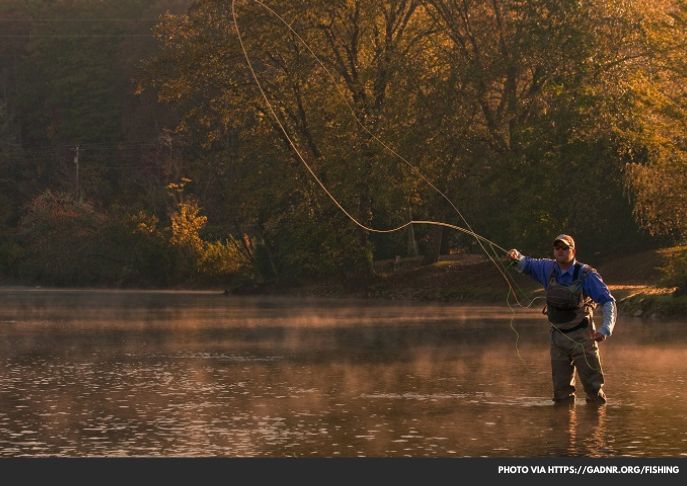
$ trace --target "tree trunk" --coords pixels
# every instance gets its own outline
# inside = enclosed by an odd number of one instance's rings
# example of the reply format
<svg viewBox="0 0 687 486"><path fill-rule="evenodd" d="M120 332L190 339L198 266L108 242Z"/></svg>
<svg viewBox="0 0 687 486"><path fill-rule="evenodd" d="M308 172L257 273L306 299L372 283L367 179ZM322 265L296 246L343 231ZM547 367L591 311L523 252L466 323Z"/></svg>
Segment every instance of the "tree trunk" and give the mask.
<svg viewBox="0 0 687 486"><path fill-rule="evenodd" d="M408 230L406 234L406 256L411 257L417 257L420 253L418 247L418 243L416 237L415 229L415 225L412 224L408 226ZM414 218L413 217L412 205L409 205L407 210L408 214L408 218L411 222Z"/></svg>
<svg viewBox="0 0 687 486"><path fill-rule="evenodd" d="M428 234L428 239L425 250L423 261L423 265L427 265L435 263L438 261L440 253L442 237L442 227L436 226L432 226Z"/></svg>
<svg viewBox="0 0 687 486"><path fill-rule="evenodd" d="M441 230L442 230L440 248L440 255L448 255L450 250L449 245L450 228L442 227Z"/></svg>
<svg viewBox="0 0 687 486"><path fill-rule="evenodd" d="M419 252L414 229L414 225L409 225L407 233L407 257L415 257L419 255Z"/></svg>

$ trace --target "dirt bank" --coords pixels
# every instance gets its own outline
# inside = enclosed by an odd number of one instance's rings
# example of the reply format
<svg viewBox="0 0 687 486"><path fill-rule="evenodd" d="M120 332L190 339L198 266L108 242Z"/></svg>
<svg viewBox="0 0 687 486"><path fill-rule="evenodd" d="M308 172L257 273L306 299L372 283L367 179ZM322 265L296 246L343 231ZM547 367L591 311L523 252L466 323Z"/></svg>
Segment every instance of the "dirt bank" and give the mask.
<svg viewBox="0 0 687 486"><path fill-rule="evenodd" d="M355 284L347 287L336 282L285 289L271 286L252 289L258 293L269 292L302 295L380 298L393 300L505 304L509 294L509 288L504 277L493 263L482 255L459 254L441 257L437 263L430 265L421 265L421 258L403 259L399 262L383 261L375 263L376 276L365 285ZM584 262L596 267L617 299L620 314L651 318L687 314L687 297L674 296L675 288L660 287L662 275L660 268L666 265L667 259L678 248L664 248L637 253L603 258L580 258ZM512 268L506 268L505 272L512 277L521 302L528 302L535 297L543 295L540 286L529 278L519 274ZM510 302L515 302L511 295Z"/></svg>

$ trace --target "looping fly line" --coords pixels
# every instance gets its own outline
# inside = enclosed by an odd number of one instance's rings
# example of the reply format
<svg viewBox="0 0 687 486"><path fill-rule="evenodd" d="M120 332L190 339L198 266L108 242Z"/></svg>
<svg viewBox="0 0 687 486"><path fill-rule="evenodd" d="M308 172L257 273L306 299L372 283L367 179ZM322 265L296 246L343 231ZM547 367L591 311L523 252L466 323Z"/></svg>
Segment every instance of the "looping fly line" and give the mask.
<svg viewBox="0 0 687 486"><path fill-rule="evenodd" d="M504 279L508 286L506 302L512 313L511 294L515 299L515 305L525 308L531 307L535 301L542 297L534 298L529 304L525 305L520 302L516 289L520 290L519 286L508 275L496 255L491 253L485 244L492 250L497 249L507 254L506 249L474 231L462 213L448 196L431 182L418 168L372 132L360 119L356 113L354 108L339 87L337 79L297 31L279 14L260 0L252 0L271 15L282 23L295 38L299 41L330 79L340 98L351 113L352 117L363 132L411 169L413 173L446 201L466 226L462 227L444 222L428 220L411 220L396 227L385 229L376 228L365 225L349 212L330 191L307 162L279 118L257 75L246 47L240 30L235 6L236 0L231 1L231 12L234 26L240 47L252 77L265 103L269 112L292 149L313 179L332 202L348 219L363 230L373 233L391 233L400 231L412 225L431 225L450 228L461 232L473 237ZM519 340L519 334L514 327L512 318L510 326ZM516 340L516 351L518 346Z"/></svg>

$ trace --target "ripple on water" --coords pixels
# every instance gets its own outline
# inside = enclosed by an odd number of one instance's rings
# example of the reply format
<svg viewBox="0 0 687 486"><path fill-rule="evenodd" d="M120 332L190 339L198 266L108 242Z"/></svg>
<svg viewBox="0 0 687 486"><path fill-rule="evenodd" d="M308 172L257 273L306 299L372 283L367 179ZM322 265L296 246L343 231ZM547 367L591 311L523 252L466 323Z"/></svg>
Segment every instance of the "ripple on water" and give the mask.
<svg viewBox="0 0 687 486"><path fill-rule="evenodd" d="M399 399L423 401L432 400L447 400L464 399L471 395L467 393L449 393L427 394L423 394L410 392L408 393L383 393L361 394L358 398L377 399ZM340 406L340 404L336 404L335 405Z"/></svg>
<svg viewBox="0 0 687 486"><path fill-rule="evenodd" d="M494 400L484 401L483 404L488 405L526 407L552 407L552 402L550 397L499 397L499 400Z"/></svg>
<svg viewBox="0 0 687 486"><path fill-rule="evenodd" d="M232 323L226 323L227 306L192 309L184 303L184 311L201 313L176 316L166 308L152 313L146 303L134 311L152 315L154 326L147 327L127 313L94 320L93 326L82 318L74 328L74 340L60 320L31 320L32 325L50 324L60 336L48 347L50 336L36 334L35 343L21 332L9 337L20 345L1 361L0 378L5 405L0 413L0 455L131 455L135 456L260 455L361 455L378 454L499 455L561 451L571 444L570 454L594 453L635 456L645 454L685 456L684 403L685 363L671 347L670 359L631 362L617 350L609 374L613 397L603 417L587 416L583 396L573 415L555 413L542 387L549 382L547 365L524 381L521 372L510 371L515 360L501 348L501 340L483 340L462 348L463 327L456 328L452 310L432 310L427 318L413 306L398 312L393 308L362 315L354 305L338 317L329 318L330 307L317 307L310 318L298 302L285 316L286 304L279 303L264 333L261 328L232 333ZM382 362L350 353L350 336L356 337L358 321L366 324L364 338L375 339L375 353L401 358ZM442 325L436 335L423 322L447 317L451 333ZM236 322L245 330L244 308L228 306ZM419 345L414 345L414 322L423 324ZM265 313L257 308L248 317L258 323ZM506 390L515 397L476 390ZM13 332L21 326L4 325L2 331ZM16 317L2 315L2 324ZM322 342L324 352L313 353ZM219 336L214 329L228 329Z"/></svg>
<svg viewBox="0 0 687 486"><path fill-rule="evenodd" d="M270 362L284 360L283 356L259 356L225 353L199 352L182 352L171 354L150 354L142 355L131 353L124 354L127 358L133 358L158 359L164 360L171 359L191 359L214 360L218 360L234 362Z"/></svg>

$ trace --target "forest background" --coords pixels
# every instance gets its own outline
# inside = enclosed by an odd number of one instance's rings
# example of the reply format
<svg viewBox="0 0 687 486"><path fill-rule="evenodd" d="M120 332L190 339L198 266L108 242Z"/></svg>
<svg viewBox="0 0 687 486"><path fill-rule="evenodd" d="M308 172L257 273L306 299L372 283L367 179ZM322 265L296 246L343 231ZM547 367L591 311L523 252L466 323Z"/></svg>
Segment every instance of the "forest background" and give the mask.
<svg viewBox="0 0 687 486"><path fill-rule="evenodd" d="M687 2L680 0L642 1L620 0L281 0L268 2L307 43L307 47L258 1L236 1L239 26L265 92L299 151L345 208L363 224L377 228L392 228L412 219L435 220L465 226L449 204L374 138L381 139L415 166L456 204L478 234L529 254L549 254L553 234L572 233L583 252L596 258L680 244L687 230ZM0 283L8 284L76 286L252 288L269 283L285 289L324 281L359 287L376 279L375 262L399 257L430 265L449 253L468 255L481 251L473 238L447 228L417 225L389 235L363 231L336 208L306 171L264 103L239 46L229 0L0 0ZM661 278L680 292L687 288L687 253L674 250ZM331 79L308 49L314 51L335 79Z"/></svg>

